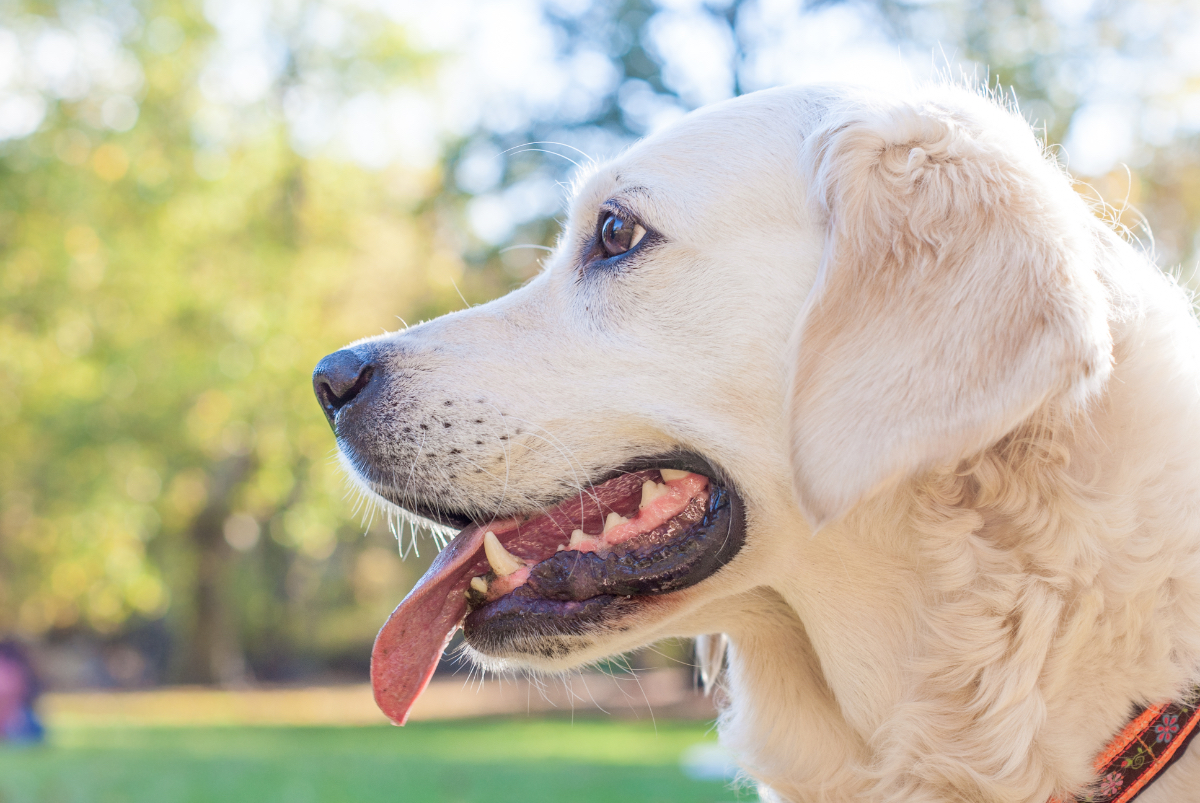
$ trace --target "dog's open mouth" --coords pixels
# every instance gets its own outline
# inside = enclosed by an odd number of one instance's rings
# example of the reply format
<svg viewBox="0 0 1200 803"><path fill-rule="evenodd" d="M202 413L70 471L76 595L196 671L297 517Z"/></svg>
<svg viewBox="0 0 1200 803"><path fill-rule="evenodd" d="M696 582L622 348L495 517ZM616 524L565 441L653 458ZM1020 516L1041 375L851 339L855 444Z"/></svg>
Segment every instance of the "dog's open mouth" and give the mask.
<svg viewBox="0 0 1200 803"><path fill-rule="evenodd" d="M693 585L712 575L736 555L745 537L741 497L700 458L690 455L670 461L644 460L539 514L466 526L443 551L380 631L373 648L371 673L376 701L394 723L403 724L413 703L427 685L451 636L462 623L469 642L488 653L582 634L616 624L637 607L640 598L671 593Z"/></svg>

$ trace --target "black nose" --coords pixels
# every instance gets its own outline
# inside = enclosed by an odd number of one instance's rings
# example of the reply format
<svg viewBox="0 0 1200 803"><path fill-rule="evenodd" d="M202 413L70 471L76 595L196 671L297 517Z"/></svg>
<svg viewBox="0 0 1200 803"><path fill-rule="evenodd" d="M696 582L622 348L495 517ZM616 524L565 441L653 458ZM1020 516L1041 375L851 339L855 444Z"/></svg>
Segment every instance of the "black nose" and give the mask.
<svg viewBox="0 0 1200 803"><path fill-rule="evenodd" d="M335 416L338 411L349 403L367 387L374 373L374 367L369 360L365 360L352 350L344 349L326 356L316 366L313 376L313 387L318 400L330 424L335 426Z"/></svg>

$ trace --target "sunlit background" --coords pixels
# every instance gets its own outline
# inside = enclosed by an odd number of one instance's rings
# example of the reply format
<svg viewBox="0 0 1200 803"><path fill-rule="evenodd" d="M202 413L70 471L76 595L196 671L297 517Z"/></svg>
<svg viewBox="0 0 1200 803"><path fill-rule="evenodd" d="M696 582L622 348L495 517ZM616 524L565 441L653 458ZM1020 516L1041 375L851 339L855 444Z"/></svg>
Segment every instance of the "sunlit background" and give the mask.
<svg viewBox="0 0 1200 803"><path fill-rule="evenodd" d="M50 693L41 704L53 750L0 755L0 800L332 799L342 758L325 767L311 756L343 753L375 776L421 778L409 800L498 799L496 785L460 780L461 763L428 746L478 738L491 725L439 725L420 739L368 728L376 716L362 688L374 633L429 562L433 542L357 509L333 456L333 439L310 390L312 365L344 343L494 297L532 277L555 235L572 173L705 104L785 82L854 81L901 89L936 79L984 85L1014 101L1106 214L1155 253L1159 264L1191 283L1200 244L1200 12L1190 0L794 2L790 0L428 0L0 2L0 637L21 645ZM602 668L597 688L467 685L446 661L444 694L427 706L426 719L519 713L527 758L562 765L562 739L594 740L591 758L541 788L572 790L575 776L634 779L595 798L633 800L753 799L727 785L728 769L710 748L712 704L692 694L689 645L670 642ZM282 781L221 788L173 726L260 728L195 732L241 755L263 752L244 772ZM595 696L614 695L609 729L536 718L541 709L609 711ZM135 784L101 750L119 742L144 776ZM143 766L166 749L181 762L172 773ZM369 784L344 799L398 799ZM305 756L302 771L278 756Z"/></svg>

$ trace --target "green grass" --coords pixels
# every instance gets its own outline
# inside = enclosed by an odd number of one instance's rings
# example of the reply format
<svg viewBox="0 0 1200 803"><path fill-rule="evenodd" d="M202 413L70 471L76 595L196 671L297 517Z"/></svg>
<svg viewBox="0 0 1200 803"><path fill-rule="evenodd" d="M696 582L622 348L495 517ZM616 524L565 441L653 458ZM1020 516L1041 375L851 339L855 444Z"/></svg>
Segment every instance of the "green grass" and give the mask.
<svg viewBox="0 0 1200 803"><path fill-rule="evenodd" d="M478 720L453 723L415 723L406 727L297 727L59 728L45 747L0 749L0 803L371 803L378 801L449 803L526 803L541 801L580 803L706 803L755 799L750 791L733 791L726 782L689 780L680 768L679 758L688 747L715 739L707 724L596 721L530 720Z"/></svg>

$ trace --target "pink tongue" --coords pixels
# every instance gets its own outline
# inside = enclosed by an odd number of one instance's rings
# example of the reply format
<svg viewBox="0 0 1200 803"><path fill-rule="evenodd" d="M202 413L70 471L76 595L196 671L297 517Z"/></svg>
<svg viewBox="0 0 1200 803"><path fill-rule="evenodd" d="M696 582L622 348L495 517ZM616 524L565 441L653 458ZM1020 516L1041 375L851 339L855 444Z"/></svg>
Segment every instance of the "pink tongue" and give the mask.
<svg viewBox="0 0 1200 803"><path fill-rule="evenodd" d="M466 612L467 604L464 594L472 577L491 571L482 548L484 532L492 530L511 553L531 563L553 554L557 544L566 543L573 529L582 525L589 532L600 532L610 511L630 518L637 513L642 483L658 474L641 472L621 475L531 521L512 519L468 526L443 549L423 577L390 616L376 638L372 653L371 676L375 699L381 710L396 724L403 726L417 697L425 690L449 641Z"/></svg>
<svg viewBox="0 0 1200 803"><path fill-rule="evenodd" d="M428 684L444 650L466 611L465 591L472 575L468 568L482 560L483 526L473 525L463 531L439 554L423 577L393 612L377 636L372 652L371 676L375 699L380 709L397 725L404 724L415 701ZM499 533L516 522L493 522L487 528Z"/></svg>

